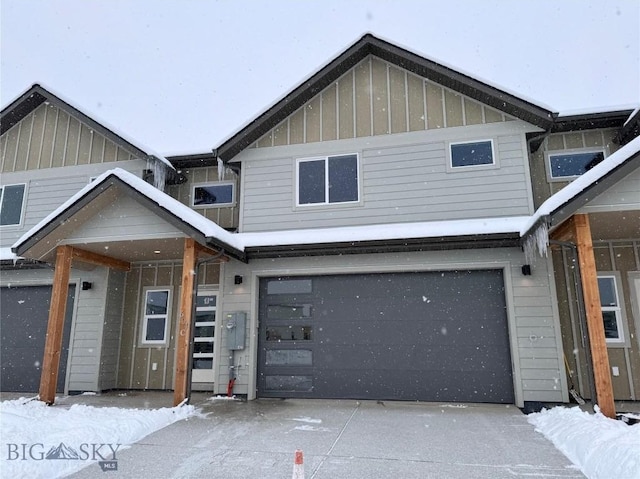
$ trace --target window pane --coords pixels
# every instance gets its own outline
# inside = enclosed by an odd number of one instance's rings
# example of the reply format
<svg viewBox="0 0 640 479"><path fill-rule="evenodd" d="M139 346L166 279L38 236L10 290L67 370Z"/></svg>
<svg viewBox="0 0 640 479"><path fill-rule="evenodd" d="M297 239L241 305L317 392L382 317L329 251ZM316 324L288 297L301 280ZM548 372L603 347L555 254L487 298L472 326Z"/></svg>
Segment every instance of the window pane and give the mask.
<svg viewBox="0 0 640 479"><path fill-rule="evenodd" d="M618 306L617 301L615 287L615 282L614 278L610 277L599 277L598 280L598 289L599 287L601 305L602 307L613 306Z"/></svg>
<svg viewBox="0 0 640 479"><path fill-rule="evenodd" d="M20 224L25 185L11 185L4 187L4 191L2 197L2 203L0 209L0 225L15 225Z"/></svg>
<svg viewBox="0 0 640 479"><path fill-rule="evenodd" d="M214 326L196 326L195 329L194 333L194 337L198 338L203 337L214 337Z"/></svg>
<svg viewBox="0 0 640 479"><path fill-rule="evenodd" d="M219 185L212 185L195 187L194 192L193 205L198 205L233 204L233 184L221 184Z"/></svg>
<svg viewBox="0 0 640 479"><path fill-rule="evenodd" d="M206 312L197 311L196 314L196 322L215 322L216 317L216 313L213 311L204 311Z"/></svg>
<svg viewBox="0 0 640 479"><path fill-rule="evenodd" d="M295 294L312 293L312 279L286 280L280 280L277 279L268 281L267 294Z"/></svg>
<svg viewBox="0 0 640 479"><path fill-rule="evenodd" d="M312 365L312 359L313 355L311 350L303 350L299 349L291 350L283 349L285 350L266 350L266 364L273 366L308 366Z"/></svg>
<svg viewBox="0 0 640 479"><path fill-rule="evenodd" d="M602 311L603 316L605 335L605 339L619 339L620 337L615 311Z"/></svg>
<svg viewBox="0 0 640 479"><path fill-rule="evenodd" d="M307 341L311 340L311 336L312 328L309 326L272 326L267 328L266 333L266 341Z"/></svg>
<svg viewBox="0 0 640 479"><path fill-rule="evenodd" d="M267 306L267 319L281 319L286 320L295 319L310 318L312 314L312 304L275 304Z"/></svg>
<svg viewBox="0 0 640 479"><path fill-rule="evenodd" d="M312 376L265 376L265 386L267 390L284 391L311 391L313 385Z"/></svg>
<svg viewBox="0 0 640 479"><path fill-rule="evenodd" d="M194 358L193 361L193 369L212 369L213 363L213 359L201 358Z"/></svg>
<svg viewBox="0 0 640 479"><path fill-rule="evenodd" d="M148 341L164 341L165 327L165 318L147 318L147 326L145 340Z"/></svg>
<svg viewBox="0 0 640 479"><path fill-rule="evenodd" d="M329 179L329 203L358 201L357 155L342 156L331 157L328 159Z"/></svg>
<svg viewBox="0 0 640 479"><path fill-rule="evenodd" d="M213 342L208 341L206 342L194 342L193 352L194 354L199 353L213 353Z"/></svg>
<svg viewBox="0 0 640 479"><path fill-rule="evenodd" d="M150 315L153 314L167 314L168 296L168 291L147 291L146 314Z"/></svg>
<svg viewBox="0 0 640 479"><path fill-rule="evenodd" d="M316 160L314 161L303 161L299 162L299 204L304 204L325 203L325 187L326 183L325 170L325 160Z"/></svg>
<svg viewBox="0 0 640 479"><path fill-rule="evenodd" d="M603 160L604 156L603 152L590 152L588 153L580 153L564 154L550 155L550 170L552 178L579 176L592 168Z"/></svg>
<svg viewBox="0 0 640 479"><path fill-rule="evenodd" d="M482 142L455 144L451 144L451 153L452 167L473 166L493 164L492 141L484 141Z"/></svg>

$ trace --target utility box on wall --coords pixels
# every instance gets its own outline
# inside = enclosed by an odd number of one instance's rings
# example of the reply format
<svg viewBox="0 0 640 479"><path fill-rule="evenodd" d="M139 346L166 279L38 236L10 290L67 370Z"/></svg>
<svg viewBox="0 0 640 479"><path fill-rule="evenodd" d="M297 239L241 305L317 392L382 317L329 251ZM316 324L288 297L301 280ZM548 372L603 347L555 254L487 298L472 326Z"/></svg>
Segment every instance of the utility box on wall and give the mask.
<svg viewBox="0 0 640 479"><path fill-rule="evenodd" d="M225 315L225 325L227 332L227 350L243 350L245 346L246 326L246 313L242 312L230 312Z"/></svg>

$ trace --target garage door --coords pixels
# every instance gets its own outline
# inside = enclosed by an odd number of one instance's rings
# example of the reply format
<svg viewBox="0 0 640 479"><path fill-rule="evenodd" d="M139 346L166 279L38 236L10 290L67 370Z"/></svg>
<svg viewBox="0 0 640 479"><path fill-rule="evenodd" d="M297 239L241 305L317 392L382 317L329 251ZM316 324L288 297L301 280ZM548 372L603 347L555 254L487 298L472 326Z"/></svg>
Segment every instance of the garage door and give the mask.
<svg viewBox="0 0 640 479"><path fill-rule="evenodd" d="M258 393L261 397L341 398L513 403L514 396L502 270L477 271L459 271L265 278L260 281Z"/></svg>
<svg viewBox="0 0 640 479"><path fill-rule="evenodd" d="M39 387L47 326L51 293L51 286L35 286L33 287L0 288L0 302L1 306L0 327L1 344L0 353L0 367L1 371L0 390L7 392L21 392L38 393ZM58 392L64 391L72 314L75 288L70 285L63 336L63 348L61 356L57 387Z"/></svg>

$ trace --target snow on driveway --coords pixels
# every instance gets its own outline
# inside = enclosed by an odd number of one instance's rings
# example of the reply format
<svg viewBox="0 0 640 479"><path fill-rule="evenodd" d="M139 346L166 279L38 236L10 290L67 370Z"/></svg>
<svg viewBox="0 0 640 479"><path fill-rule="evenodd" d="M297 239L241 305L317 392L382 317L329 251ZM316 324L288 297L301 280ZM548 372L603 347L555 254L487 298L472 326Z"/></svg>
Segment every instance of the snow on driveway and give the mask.
<svg viewBox="0 0 640 479"><path fill-rule="evenodd" d="M95 407L77 404L70 406L47 406L39 401L22 398L0 402L0 434L2 445L0 463L1 477L22 478L57 478L66 476L97 461L105 471L117 467L118 452L157 430L196 414L196 408L186 405L171 408L149 409L126 409L111 407Z"/></svg>
<svg viewBox="0 0 640 479"><path fill-rule="evenodd" d="M528 415L528 421L549 440L590 479L640 479L640 423L629 425L621 421L607 418L599 412L590 414L578 408L555 407L555 408Z"/></svg>

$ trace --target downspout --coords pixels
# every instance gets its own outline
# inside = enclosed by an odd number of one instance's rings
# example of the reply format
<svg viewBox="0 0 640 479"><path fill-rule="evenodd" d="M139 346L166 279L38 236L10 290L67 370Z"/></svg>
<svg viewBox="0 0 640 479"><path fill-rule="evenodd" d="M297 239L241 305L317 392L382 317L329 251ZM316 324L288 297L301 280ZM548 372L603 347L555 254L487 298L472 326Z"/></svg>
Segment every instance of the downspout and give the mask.
<svg viewBox="0 0 640 479"><path fill-rule="evenodd" d="M577 247L574 243L549 239L549 244L565 247L572 251L572 258L574 269L573 280L576 293L576 302L582 345L585 351L587 367L587 375L591 399L592 410L594 413L593 406L595 403L596 394L595 389L595 382L592 364L591 348L589 336L587 332L586 315L582 285L580 265L577 252Z"/></svg>
<svg viewBox="0 0 640 479"><path fill-rule="evenodd" d="M200 265L217 260L226 254L223 248L215 255L205 259L198 260L196 263L194 272L195 278L192 294L192 301L191 320L193 324L195 322L197 305L196 305L198 289L198 277ZM192 389L192 376L193 354L195 332L195 328L192 324L191 331L191 336L189 342L189 366L187 369L187 377L186 400L187 405L190 402Z"/></svg>

